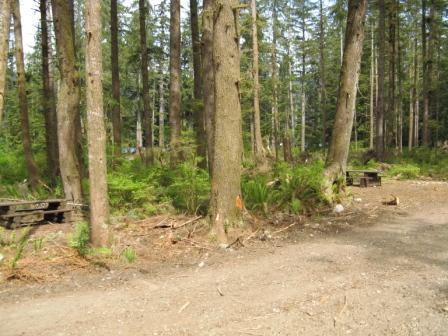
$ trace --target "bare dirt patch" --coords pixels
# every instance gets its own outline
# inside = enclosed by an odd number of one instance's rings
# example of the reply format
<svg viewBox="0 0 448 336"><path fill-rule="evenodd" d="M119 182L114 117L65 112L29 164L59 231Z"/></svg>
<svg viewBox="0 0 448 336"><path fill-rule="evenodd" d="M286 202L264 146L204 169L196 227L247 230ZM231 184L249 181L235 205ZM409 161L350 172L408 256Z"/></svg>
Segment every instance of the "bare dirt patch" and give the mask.
<svg viewBox="0 0 448 336"><path fill-rule="evenodd" d="M0 335L7 335L235 335L446 335L448 328L448 183L417 181L387 181L382 188L351 189L352 196L344 206L346 210L341 215L321 216L296 223L295 218L272 218L270 227L244 242L245 247L223 251L215 249L212 243L199 234L189 241L183 237L193 227L183 228L178 240L167 230L151 230L155 236L142 236L146 231L131 224L123 228L123 236L135 229L135 240L140 239L142 249L137 263L128 265L111 262L110 270L90 265L80 270L74 270L49 282L5 282L0 289ZM382 204L392 194L400 199L399 206L387 206ZM277 234L273 233L289 225L293 226ZM240 232L244 239L250 232Z"/></svg>

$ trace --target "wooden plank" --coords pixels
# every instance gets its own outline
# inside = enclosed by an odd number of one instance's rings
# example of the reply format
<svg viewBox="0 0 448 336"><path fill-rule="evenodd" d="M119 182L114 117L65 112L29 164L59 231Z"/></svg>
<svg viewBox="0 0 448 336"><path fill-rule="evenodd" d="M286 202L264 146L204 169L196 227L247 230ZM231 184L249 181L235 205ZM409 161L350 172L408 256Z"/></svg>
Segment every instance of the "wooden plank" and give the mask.
<svg viewBox="0 0 448 336"><path fill-rule="evenodd" d="M50 199L46 200L31 200L12 202L0 202L0 207L18 206L25 205L39 204L48 203L66 202L69 200L65 199Z"/></svg>

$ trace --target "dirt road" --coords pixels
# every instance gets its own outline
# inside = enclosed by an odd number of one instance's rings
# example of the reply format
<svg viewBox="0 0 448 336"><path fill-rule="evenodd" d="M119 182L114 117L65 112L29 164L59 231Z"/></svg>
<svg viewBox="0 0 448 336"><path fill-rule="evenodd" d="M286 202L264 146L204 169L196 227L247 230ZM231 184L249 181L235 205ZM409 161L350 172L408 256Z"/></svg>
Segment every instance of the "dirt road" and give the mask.
<svg viewBox="0 0 448 336"><path fill-rule="evenodd" d="M218 256L205 257L192 267L169 270L161 275L133 274L131 279L123 283L106 285L110 277L103 276L93 285L77 287L75 283L70 290L52 292L52 285L42 286L43 295L29 297L13 288L0 296L7 299L0 303L0 335L280 335L448 335L448 184L427 182L391 182L382 188L365 190L353 189L357 209L365 213L361 220L375 225L354 225L351 229L341 233L328 235L309 235L298 242L270 241L263 249L250 247ZM400 196L401 203L398 209L385 208L379 201L390 193ZM374 205L379 205L376 216L367 211Z"/></svg>

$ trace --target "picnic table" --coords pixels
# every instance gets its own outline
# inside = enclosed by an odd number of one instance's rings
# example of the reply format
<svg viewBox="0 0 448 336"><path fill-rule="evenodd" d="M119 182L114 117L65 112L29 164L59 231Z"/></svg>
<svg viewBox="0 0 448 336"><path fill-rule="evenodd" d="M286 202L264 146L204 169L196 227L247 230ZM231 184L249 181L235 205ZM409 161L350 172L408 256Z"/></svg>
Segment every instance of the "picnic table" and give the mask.
<svg viewBox="0 0 448 336"><path fill-rule="evenodd" d="M64 199L50 199L46 200L20 201L0 202L0 225L6 228L10 229L24 226L40 224L51 222L54 223L62 223L71 221L71 214L73 210L72 206L68 204L68 200Z"/></svg>
<svg viewBox="0 0 448 336"><path fill-rule="evenodd" d="M357 177L359 178L359 186L364 188L374 186L381 186L381 178L380 171L376 170L347 170L346 173L346 182L347 186L354 185L354 178Z"/></svg>

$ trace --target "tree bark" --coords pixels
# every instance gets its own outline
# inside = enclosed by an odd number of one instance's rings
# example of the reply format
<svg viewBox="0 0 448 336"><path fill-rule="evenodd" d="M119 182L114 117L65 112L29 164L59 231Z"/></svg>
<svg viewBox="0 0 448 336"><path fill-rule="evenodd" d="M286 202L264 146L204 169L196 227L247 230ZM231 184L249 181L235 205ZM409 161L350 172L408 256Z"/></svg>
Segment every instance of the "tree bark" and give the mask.
<svg viewBox="0 0 448 336"><path fill-rule="evenodd" d="M364 36L364 22L367 0L349 0L344 48L343 62L340 75L340 85L338 94L337 107L332 136L328 155L326 163L325 178L326 182L325 189L326 194L330 201L332 198L332 187L333 183L345 178L346 168L355 109L357 90L361 61L362 51Z"/></svg>
<svg viewBox="0 0 448 336"><path fill-rule="evenodd" d="M403 150L403 105L402 101L403 97L402 72L402 51L400 35L401 34L400 25L400 4L398 0L396 2L396 32L397 36L396 41L397 63L397 86L398 94L397 101L398 127L398 145L399 153L402 154Z"/></svg>
<svg viewBox="0 0 448 336"><path fill-rule="evenodd" d="M114 146L114 154L115 158L121 157L121 117L120 94L120 86L119 63L118 34L118 11L117 0L111 0L111 59L112 81L112 122Z"/></svg>
<svg viewBox="0 0 448 336"><path fill-rule="evenodd" d="M49 50L48 25L47 16L47 0L40 0L40 13L41 17L40 21L41 29L41 40L42 62L42 71L43 87L42 104L44 111L45 122L46 142L47 163L48 167L48 174L52 184L54 184L56 179L59 174L59 158L57 132L57 124L56 103L53 85L51 84L50 67L49 59L51 58Z"/></svg>
<svg viewBox="0 0 448 336"><path fill-rule="evenodd" d="M170 120L170 133L171 165L175 166L180 158L180 153L181 121L181 67L180 60L181 56L180 52L181 42L180 19L180 0L171 0L170 14L170 110L169 114Z"/></svg>
<svg viewBox="0 0 448 336"><path fill-rule="evenodd" d="M306 58L305 49L305 45L306 35L305 37L306 27L305 19L303 16L302 21L302 73L301 102L301 150L303 153L306 149L306 102L305 81Z"/></svg>
<svg viewBox="0 0 448 336"><path fill-rule="evenodd" d="M272 5L273 16L272 17L272 47L271 62L272 84L272 113L273 115L272 119L273 123L273 136L275 152L275 157L277 161L279 160L280 150L279 128L278 95L278 77L277 54L278 23L277 4L277 0L273 0Z"/></svg>
<svg viewBox="0 0 448 336"><path fill-rule="evenodd" d="M207 168L207 146L205 126L204 113L202 106L202 76L201 53L201 43L199 35L198 7L197 0L190 0L190 21L192 38L193 60L194 89L193 91L195 102L194 106L197 149L197 155L203 159L199 164L203 168Z"/></svg>
<svg viewBox="0 0 448 336"><path fill-rule="evenodd" d="M82 188L81 179L82 173L81 160L79 157L79 141L80 119L79 104L80 100L79 75L75 65L76 63L70 10L69 3L63 0L52 0L52 6L56 40L57 52L59 61L60 81L60 86L58 91L57 108L58 136L60 167L61 176L65 195L65 198L72 200L76 203L82 202Z"/></svg>
<svg viewBox="0 0 448 336"><path fill-rule="evenodd" d="M159 77L159 134L158 132L159 140L159 146L162 150L165 146L165 139L164 135L165 125L165 106L164 85L164 76L162 66L160 66Z"/></svg>
<svg viewBox="0 0 448 336"><path fill-rule="evenodd" d="M385 104L384 98L385 84L385 17L386 13L384 0L378 0L378 12L379 10L378 18L379 22L378 23L378 86L377 84L378 93L377 98L378 100L376 108L376 154L379 161L384 159L385 144L384 141L384 126Z"/></svg>
<svg viewBox="0 0 448 336"><path fill-rule="evenodd" d="M415 82L413 78L413 71L412 67L409 67L409 83L411 83L411 85L409 91L409 119L408 142L408 150L412 150L413 146L414 136L414 115L415 93L415 89L414 84ZM416 52L417 46L416 48L417 42L416 38L413 44L414 44L414 53L413 51L414 65L415 63L415 58L417 57Z"/></svg>
<svg viewBox="0 0 448 336"><path fill-rule="evenodd" d="M146 149L146 153L145 157L146 165L149 165L152 161L152 122L150 107L149 82L148 65L148 52L147 45L146 22L146 13L147 9L145 0L139 0L139 17L140 39L141 65L141 72L143 104L143 113L144 137L145 141L144 146Z"/></svg>
<svg viewBox="0 0 448 336"><path fill-rule="evenodd" d="M14 24L15 47L18 88L19 108L20 112L22 133L22 137L25 159L29 180L29 184L32 190L36 189L39 183L39 176L38 169L33 157L29 123L28 103L27 101L26 86L25 69L23 49L20 5L19 0L12 0L12 9Z"/></svg>
<svg viewBox="0 0 448 336"><path fill-rule="evenodd" d="M6 90L6 77L8 61L9 37L10 33L11 13L11 0L1 0L0 3L0 125L3 119L4 106Z"/></svg>
<svg viewBox="0 0 448 336"><path fill-rule="evenodd" d="M422 90L423 98L423 145L428 147L429 143L429 110L428 77L428 62L427 55L428 51L427 46L427 31L426 22L427 18L426 14L427 10L426 4L426 0L421 0L421 7L422 17L421 21L422 55L423 84Z"/></svg>
<svg viewBox="0 0 448 336"><path fill-rule="evenodd" d="M257 13L256 2L255 0L251 0L252 31L252 65L253 87L253 124L254 142L253 140L255 158L258 166L265 165L266 156L265 158L265 150L263 146L261 130L260 100L259 66L258 32L257 21Z"/></svg>
<svg viewBox="0 0 448 336"><path fill-rule="evenodd" d="M207 140L208 164L210 176L212 176L214 152L214 115L215 111L214 86L215 86L214 79L213 50L213 0L204 0L203 6L202 25L203 32L202 37L202 63L203 93L204 109L203 114L205 119L205 123Z"/></svg>
<svg viewBox="0 0 448 336"><path fill-rule="evenodd" d="M369 124L370 128L369 137L369 149L373 151L374 145L374 104L375 82L375 57L374 34L374 22L372 19L371 26L371 48L370 81L370 107Z"/></svg>
<svg viewBox="0 0 448 336"><path fill-rule="evenodd" d="M219 241L223 243L227 240L225 230L225 225L232 225L238 217L242 209L241 194L241 168L243 147L242 138L242 123L240 99L240 66L238 20L238 0L215 0L214 27L214 40L213 47L215 79L215 107L216 105L214 144L215 144L213 166L211 202L211 213L213 227Z"/></svg>
<svg viewBox="0 0 448 336"><path fill-rule="evenodd" d="M108 241L109 207L108 200L107 177L106 138L106 134L104 120L102 82L102 51L101 42L102 38L101 15L101 2L96 0L86 0L86 81L87 125L88 145L90 192L90 220L91 228L90 232L92 245L97 247L106 245Z"/></svg>
<svg viewBox="0 0 448 336"><path fill-rule="evenodd" d="M322 136L321 141L324 148L326 147L327 137L327 119L326 106L327 102L326 81L326 75L325 52L324 54L325 46L325 35L324 24L323 1L321 0L319 2L319 51L319 64L320 74L319 79L320 83L320 104L322 121Z"/></svg>
<svg viewBox="0 0 448 336"><path fill-rule="evenodd" d="M389 138L394 142L395 148L398 148L397 129L397 122L396 99L396 40L395 36L396 32L396 21L395 0L389 1L388 11L389 21L388 19L389 27L389 36L388 34L389 42L389 78L388 82L389 86L389 90L387 106L387 111L388 121L390 121L392 126L392 136Z"/></svg>

